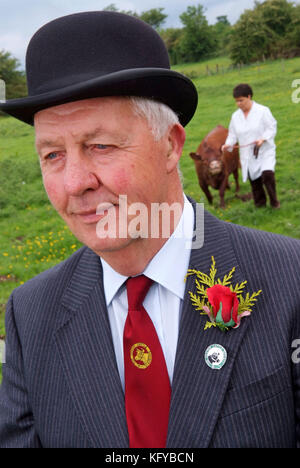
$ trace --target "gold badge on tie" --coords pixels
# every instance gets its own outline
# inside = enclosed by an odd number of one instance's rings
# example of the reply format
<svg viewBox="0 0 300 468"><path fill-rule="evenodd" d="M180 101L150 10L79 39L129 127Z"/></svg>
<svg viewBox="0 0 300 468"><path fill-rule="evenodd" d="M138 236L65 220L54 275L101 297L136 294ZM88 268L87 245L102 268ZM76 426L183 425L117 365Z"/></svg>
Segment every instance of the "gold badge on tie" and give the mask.
<svg viewBox="0 0 300 468"><path fill-rule="evenodd" d="M131 347L130 354L131 360L134 365L140 369L146 369L151 364L152 360L152 354L149 348L146 344L142 343L136 343Z"/></svg>

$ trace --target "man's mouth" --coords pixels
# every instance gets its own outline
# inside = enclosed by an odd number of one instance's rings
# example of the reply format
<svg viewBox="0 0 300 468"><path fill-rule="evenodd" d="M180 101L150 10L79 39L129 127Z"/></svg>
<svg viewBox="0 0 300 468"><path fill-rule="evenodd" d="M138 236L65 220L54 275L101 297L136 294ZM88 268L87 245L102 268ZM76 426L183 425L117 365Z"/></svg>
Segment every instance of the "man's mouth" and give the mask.
<svg viewBox="0 0 300 468"><path fill-rule="evenodd" d="M96 207L98 208L82 211L74 212L74 216L75 215L85 224L93 224L97 223L100 219L106 215L110 209L115 208L116 205L113 204L109 202L103 202L105 203L101 203Z"/></svg>
<svg viewBox="0 0 300 468"><path fill-rule="evenodd" d="M96 213L99 215L102 215L106 213L107 211L115 206L113 203L109 202L101 202L97 207Z"/></svg>

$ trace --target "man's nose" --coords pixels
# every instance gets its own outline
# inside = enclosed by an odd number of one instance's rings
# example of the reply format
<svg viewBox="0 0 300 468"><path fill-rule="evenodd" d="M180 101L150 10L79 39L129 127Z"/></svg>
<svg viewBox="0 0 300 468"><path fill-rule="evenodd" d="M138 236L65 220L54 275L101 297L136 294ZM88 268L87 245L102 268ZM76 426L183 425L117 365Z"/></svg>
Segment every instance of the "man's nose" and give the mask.
<svg viewBox="0 0 300 468"><path fill-rule="evenodd" d="M86 160L87 156L82 155L73 153L71 156L67 157L66 164L64 170L64 186L66 193L70 196L80 196L84 194L87 190L95 190L99 187L100 183L98 177L90 163Z"/></svg>

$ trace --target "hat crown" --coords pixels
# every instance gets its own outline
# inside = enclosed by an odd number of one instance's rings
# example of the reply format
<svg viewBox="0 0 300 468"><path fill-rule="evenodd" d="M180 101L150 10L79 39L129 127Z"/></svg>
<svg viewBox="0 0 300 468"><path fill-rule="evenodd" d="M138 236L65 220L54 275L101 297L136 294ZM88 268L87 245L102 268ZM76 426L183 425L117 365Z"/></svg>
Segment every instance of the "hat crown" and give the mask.
<svg viewBox="0 0 300 468"><path fill-rule="evenodd" d="M94 11L73 14L56 19L40 28L32 38L27 49L26 64L28 94L25 98L12 99L0 104L1 110L33 126L36 113L48 108L80 100L113 96L138 96L165 104L177 114L182 125L187 125L197 108L198 96L197 90L191 80L182 74L170 69L169 57L165 44L159 35L151 26L132 16L116 12Z"/></svg>
<svg viewBox="0 0 300 468"><path fill-rule="evenodd" d="M150 26L144 22L134 17L116 12L100 11L73 14L55 19L38 30L29 43L26 59L27 79L29 95L48 92L60 88L114 73L123 70L142 68L161 68L170 69L169 57L165 45L158 33Z"/></svg>

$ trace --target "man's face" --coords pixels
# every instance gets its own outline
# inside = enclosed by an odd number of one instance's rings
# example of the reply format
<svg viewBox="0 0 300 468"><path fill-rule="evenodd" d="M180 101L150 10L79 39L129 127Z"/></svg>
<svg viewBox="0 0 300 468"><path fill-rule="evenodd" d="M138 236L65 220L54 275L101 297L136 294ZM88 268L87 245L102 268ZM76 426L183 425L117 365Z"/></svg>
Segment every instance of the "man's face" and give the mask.
<svg viewBox="0 0 300 468"><path fill-rule="evenodd" d="M97 98L65 104L41 111L35 115L36 146L40 157L43 180L50 201L77 238L96 252L117 250L136 240L130 238L100 239L96 232L97 223L109 214L108 210L101 215L96 214L97 206L108 203L116 218L118 226L120 216L119 195L127 195L127 205L137 202L143 203L149 210L151 202L161 203L167 200L169 167L168 158L170 143L168 137L163 137L159 142L155 141L146 121L134 114L129 100L121 98ZM131 220L129 215L126 224Z"/></svg>
<svg viewBox="0 0 300 468"><path fill-rule="evenodd" d="M250 110L252 104L252 100L250 95L247 97L241 97L235 98L236 103L237 107L239 107L242 111L246 112Z"/></svg>

